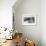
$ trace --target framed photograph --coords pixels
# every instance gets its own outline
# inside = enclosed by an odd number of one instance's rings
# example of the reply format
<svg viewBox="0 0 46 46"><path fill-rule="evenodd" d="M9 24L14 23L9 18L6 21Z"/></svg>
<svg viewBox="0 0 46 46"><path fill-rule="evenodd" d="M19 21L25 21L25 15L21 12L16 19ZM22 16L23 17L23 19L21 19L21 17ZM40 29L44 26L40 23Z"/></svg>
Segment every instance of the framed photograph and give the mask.
<svg viewBox="0 0 46 46"><path fill-rule="evenodd" d="M22 17L22 25L36 25L36 16L33 16L29 14L24 14Z"/></svg>

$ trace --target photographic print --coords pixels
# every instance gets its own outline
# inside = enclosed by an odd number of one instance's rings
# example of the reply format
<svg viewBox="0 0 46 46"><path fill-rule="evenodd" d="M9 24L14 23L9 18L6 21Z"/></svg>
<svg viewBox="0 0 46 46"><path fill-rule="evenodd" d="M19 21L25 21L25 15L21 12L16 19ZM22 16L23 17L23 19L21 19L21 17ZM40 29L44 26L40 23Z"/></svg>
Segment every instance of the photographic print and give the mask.
<svg viewBox="0 0 46 46"><path fill-rule="evenodd" d="M23 15L22 18L22 24L25 25L35 25L36 23L36 16L28 15Z"/></svg>

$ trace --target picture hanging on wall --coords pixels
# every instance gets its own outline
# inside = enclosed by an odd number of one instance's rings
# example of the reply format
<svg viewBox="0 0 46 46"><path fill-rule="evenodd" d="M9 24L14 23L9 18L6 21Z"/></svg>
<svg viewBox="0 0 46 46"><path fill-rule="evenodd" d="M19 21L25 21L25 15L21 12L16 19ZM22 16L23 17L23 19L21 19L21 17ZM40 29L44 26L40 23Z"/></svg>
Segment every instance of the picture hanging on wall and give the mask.
<svg viewBox="0 0 46 46"><path fill-rule="evenodd" d="M22 16L22 25L36 25L36 16L34 16L30 14L25 14L23 15Z"/></svg>

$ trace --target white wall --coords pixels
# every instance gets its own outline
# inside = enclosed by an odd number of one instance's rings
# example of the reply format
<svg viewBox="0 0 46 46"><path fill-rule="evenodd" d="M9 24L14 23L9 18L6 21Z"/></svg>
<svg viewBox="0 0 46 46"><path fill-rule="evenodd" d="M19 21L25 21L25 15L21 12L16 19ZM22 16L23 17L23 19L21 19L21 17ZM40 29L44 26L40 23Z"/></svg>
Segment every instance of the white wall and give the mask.
<svg viewBox="0 0 46 46"><path fill-rule="evenodd" d="M24 35L22 36L25 38L27 37L28 39L31 39L35 41L36 44L36 46L41 46L41 34L40 34L41 33L41 29L40 29L40 17L41 15L40 15L40 12L41 10L40 9L41 9L41 3L40 3L41 1L40 0L23 0L23 2L17 8L15 7L13 10L15 10L14 15L15 15L15 28L18 30L18 32L22 32ZM24 25L22 25L22 16L23 14L31 14L37 17L37 23L36 23L37 24L32 26L30 25L30 26L24 26ZM15 5L14 5L15 6ZM15 8L16 8L16 9Z"/></svg>
<svg viewBox="0 0 46 46"><path fill-rule="evenodd" d="M6 27L10 29L12 28L12 7L16 1L17 0L0 0L0 27Z"/></svg>
<svg viewBox="0 0 46 46"><path fill-rule="evenodd" d="M27 37L29 39L31 39L35 41L36 46L46 46L46 35L45 37L46 33L46 0L23 0L21 4L20 2L20 6L19 4L17 8L16 9L16 5L14 5L13 10L15 18L14 17L15 21L15 28L19 31L17 32L21 32L25 35L22 35L26 38ZM22 25L22 15L24 14L31 14L35 16L37 16L37 21L36 25L32 26L26 26Z"/></svg>
<svg viewBox="0 0 46 46"><path fill-rule="evenodd" d="M41 34L42 46L46 46L46 0L42 0L41 3Z"/></svg>

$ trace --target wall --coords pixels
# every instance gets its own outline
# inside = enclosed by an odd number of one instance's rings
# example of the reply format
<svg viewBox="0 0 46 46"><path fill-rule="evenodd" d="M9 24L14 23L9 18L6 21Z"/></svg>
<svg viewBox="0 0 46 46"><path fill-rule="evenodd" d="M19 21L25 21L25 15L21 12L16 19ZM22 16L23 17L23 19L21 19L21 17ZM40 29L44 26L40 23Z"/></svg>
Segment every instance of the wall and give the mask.
<svg viewBox="0 0 46 46"><path fill-rule="evenodd" d="M17 1L15 0L0 0L0 27L6 27L10 29L12 29L12 8L13 4Z"/></svg>
<svg viewBox="0 0 46 46"><path fill-rule="evenodd" d="M46 0L41 0L41 21L40 19L41 27L41 34L42 46L46 46Z"/></svg>
<svg viewBox="0 0 46 46"><path fill-rule="evenodd" d="M19 4L21 5L17 5L17 9L15 4L13 7L14 19L15 20L14 25L15 23L15 29L19 30L18 31L18 32L22 32L23 34L24 39L27 39L25 38L29 39L34 40L36 45L37 46L41 46L41 0L24 0ZM22 25L22 15L25 14L31 14L35 16L36 16L37 22L35 23L37 24L32 26L30 25L31 26L26 26Z"/></svg>

